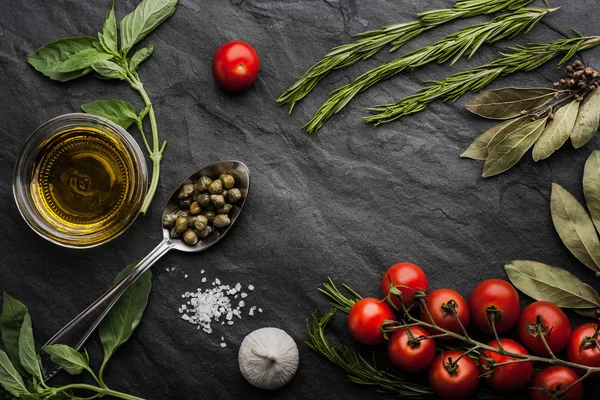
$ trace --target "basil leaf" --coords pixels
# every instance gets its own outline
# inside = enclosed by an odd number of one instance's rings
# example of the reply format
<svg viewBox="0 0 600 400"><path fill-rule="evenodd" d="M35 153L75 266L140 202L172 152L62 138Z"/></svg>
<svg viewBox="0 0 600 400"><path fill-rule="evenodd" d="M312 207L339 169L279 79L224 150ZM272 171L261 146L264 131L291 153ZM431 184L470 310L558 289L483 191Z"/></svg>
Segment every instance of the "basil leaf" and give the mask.
<svg viewBox="0 0 600 400"><path fill-rule="evenodd" d="M21 377L5 352L0 350L0 383L5 390L18 398L23 395L28 393L22 378Z"/></svg>
<svg viewBox="0 0 600 400"><path fill-rule="evenodd" d="M543 88L505 88L499 89L489 90L478 95L466 104L466 108L473 113L489 119L509 119L520 115L521 110L530 110L543 105L550 101L557 91L553 89Z"/></svg>
<svg viewBox="0 0 600 400"><path fill-rule="evenodd" d="M73 79L89 73L93 63L113 57L111 55L98 51L93 44L100 43L93 37L64 38L50 43L27 55L28 62L38 71L52 79L62 81Z"/></svg>
<svg viewBox="0 0 600 400"><path fill-rule="evenodd" d="M600 232L600 151L596 150L588 157L585 165L583 177L583 190L589 212L597 231Z"/></svg>
<svg viewBox="0 0 600 400"><path fill-rule="evenodd" d="M597 295L594 289L569 272L561 268L547 265L539 262L523 260L516 260L510 262L505 265L505 270L510 280L514 286L527 295L537 300L549 301L562 308L574 308L583 309L592 308L596 309L600 308L600 304L597 299Z"/></svg>
<svg viewBox="0 0 600 400"><path fill-rule="evenodd" d="M483 168L483 178L488 177L502 173L514 166L532 146L542 133L548 118L544 118L533 121L522 126L513 132L509 133L496 144L490 151ZM490 145L493 145L494 139Z"/></svg>
<svg viewBox="0 0 600 400"><path fill-rule="evenodd" d="M562 146L568 139L574 127L578 112L580 102L576 101L572 101L571 103L558 109L553 120L548 123L542 134L535 144L533 150L532 155L535 162L547 158Z"/></svg>
<svg viewBox="0 0 600 400"><path fill-rule="evenodd" d="M98 35L99 40L102 47L106 52L111 54L118 55L117 38L117 28L115 15L114 10L114 0L109 11L105 21L103 25L102 30Z"/></svg>
<svg viewBox="0 0 600 400"><path fill-rule="evenodd" d="M587 213L581 204L567 191L558 184L553 182L551 196L551 216L556 230L565 246L570 250L573 255L589 268L595 271L600 271L600 242L593 224Z"/></svg>
<svg viewBox="0 0 600 400"><path fill-rule="evenodd" d="M25 316L28 312L26 306L6 293L4 293L2 309L2 313L0 316L0 329L2 333L2 339L10 359L20 374L26 376L26 372L20 364L19 351L19 337Z"/></svg>
<svg viewBox="0 0 600 400"><path fill-rule="evenodd" d="M97 115L108 119L116 123L126 129L139 119L133 106L129 102L121 100L98 100L81 106L82 110L88 113Z"/></svg>
<svg viewBox="0 0 600 400"><path fill-rule="evenodd" d="M127 15L122 19L120 24L121 50L122 54L126 55L135 44L140 41L160 25L164 21L174 13L177 2L177 0L143 0L132 13Z"/></svg>
<svg viewBox="0 0 600 400"><path fill-rule="evenodd" d="M32 376L41 381L43 381L43 379L40 367L40 363L36 351L31 318L29 313L26 313L23 322L20 332L19 341L19 355L20 363Z"/></svg>
<svg viewBox="0 0 600 400"><path fill-rule="evenodd" d="M137 51L132 57L129 62L129 67L132 72L137 70L140 64L152 55L155 46L151 43L143 48Z"/></svg>
<svg viewBox="0 0 600 400"><path fill-rule="evenodd" d="M103 320L99 327L99 334L104 352L104 364L108 361L113 354L121 345L127 341L139 323L142 317L148 301L148 298L152 285L151 281L152 277L150 270L141 276L123 295ZM137 263L132 263L117 275L113 283L119 282Z"/></svg>
<svg viewBox="0 0 600 400"><path fill-rule="evenodd" d="M124 69L113 61L104 60L96 63L92 65L92 68L102 77L109 79L116 79L125 80L127 76L125 69Z"/></svg>
<svg viewBox="0 0 600 400"><path fill-rule="evenodd" d="M494 141L498 142L507 135L513 132L522 126L530 122L529 120L529 116L523 116L523 117L503 122L489 129L477 138L461 155L461 157L470 158L478 160L485 160L489 154L489 144Z"/></svg>
<svg viewBox="0 0 600 400"><path fill-rule="evenodd" d="M68 373L71 375L78 375L84 370L91 371L91 370L85 356L72 347L61 344L54 344L54 345L43 346L43 350L50 355L52 361L63 368Z"/></svg>
<svg viewBox="0 0 600 400"><path fill-rule="evenodd" d="M591 140L598 129L600 124L600 90L596 89L593 92L586 96L586 97L580 106L575 126L571 134L571 141L574 148L579 148L586 144Z"/></svg>

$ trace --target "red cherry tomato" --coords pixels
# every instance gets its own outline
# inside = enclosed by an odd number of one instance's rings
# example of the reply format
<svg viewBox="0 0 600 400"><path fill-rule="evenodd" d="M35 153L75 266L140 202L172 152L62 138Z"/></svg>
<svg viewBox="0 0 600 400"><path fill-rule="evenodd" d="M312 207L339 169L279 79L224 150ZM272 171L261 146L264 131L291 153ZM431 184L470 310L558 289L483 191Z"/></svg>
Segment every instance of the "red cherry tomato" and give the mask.
<svg viewBox="0 0 600 400"><path fill-rule="evenodd" d="M413 296L416 291L422 289L426 294L428 291L428 282L424 272L421 268L414 264L409 262L401 262L390 267L383 276L381 283L382 293L384 297L388 296L390 289L390 280L397 289L402 292L402 302L407 309L411 304ZM400 298L392 293L391 298L395 306L401 311Z"/></svg>
<svg viewBox="0 0 600 400"><path fill-rule="evenodd" d="M395 331L390 337L388 344L388 355L393 364L398 368L405 372L414 373L423 371L429 367L436 355L436 345L434 339L428 339L416 340L416 338L430 336L430 333L422 327L414 326L415 327L405 328ZM409 329L412 336L412 340L408 334Z"/></svg>
<svg viewBox="0 0 600 400"><path fill-rule="evenodd" d="M448 307L453 305L459 319L466 330L470 323L470 314L468 304L462 296L454 290L448 289L438 289L429 294L425 301L426 306L430 313L434 323L442 328L458 334L462 334L462 330L455 316L450 311ZM423 308L421 311L421 320L432 323ZM448 340L452 338L441 338Z"/></svg>
<svg viewBox="0 0 600 400"><path fill-rule="evenodd" d="M236 92L242 91L247 89L253 84L256 79L260 69L260 61L257 53L251 45L241 41L233 41L224 44L215 52L212 65L213 76L217 83L225 90Z"/></svg>
<svg viewBox="0 0 600 400"><path fill-rule="evenodd" d="M518 333L521 340L526 347L534 353L541 355L549 355L549 354L540 336L531 335L527 326L531 324L535 324L537 316L541 315L542 322L546 325L544 337L549 347L554 354L562 350L568 342L571 332L570 321L564 312L558 307L552 303L545 301L538 301L531 304L522 310L518 323Z"/></svg>
<svg viewBox="0 0 600 400"><path fill-rule="evenodd" d="M495 367L492 374L484 379L492 388L502 392L511 392L520 390L526 387L533 374L533 362L523 362ZM500 341L504 350L510 353L528 355L529 354L526 349L514 340L502 338ZM498 364L516 360L516 358L501 355L492 351L485 350L484 353L486 357L494 360L494 364ZM490 371L484 367L489 364L485 357L480 357L481 370L481 374ZM497 340L492 340L488 345L497 349L499 348Z"/></svg>
<svg viewBox="0 0 600 400"><path fill-rule="evenodd" d="M488 333L492 333L492 331L487 309L497 310L495 315L494 324L498 333L506 332L516 324L519 318L520 312L520 305L518 293L510 283L500 279L491 279L481 282L472 292L469 299L469 306L474 324L482 331Z"/></svg>
<svg viewBox="0 0 600 400"><path fill-rule="evenodd" d="M531 400L550 400L557 397L553 397L548 393L540 389L555 390L559 392L570 386L572 384L579 379L579 377L576 372L569 368L564 366L552 366L540 372L534 379L531 385ZM564 400L579 400L583 399L584 393L583 383L579 382L579 383L565 393L564 392L564 397L559 397Z"/></svg>
<svg viewBox="0 0 600 400"><path fill-rule="evenodd" d="M450 350L438 355L434 360L428 372L429 385L437 396L444 400L465 399L472 397L476 393L479 383L479 371L477 366L474 361L467 356L459 358L463 354L459 351ZM449 364L449 358L454 362L458 359L458 367L452 372L448 372Z"/></svg>
<svg viewBox="0 0 600 400"><path fill-rule="evenodd" d="M348 314L347 324L349 331L353 338L363 344L372 345L383 343L385 339L380 329L385 320L396 320L392 307L388 304L376 298L365 298L356 302L351 308Z"/></svg>
<svg viewBox="0 0 600 400"><path fill-rule="evenodd" d="M598 334L599 324L587 323L576 328L571 335L567 347L567 357L568 361L579 364L592 367L600 367L600 350L598 347L598 343L600 339ZM576 371L583 375L584 371Z"/></svg>

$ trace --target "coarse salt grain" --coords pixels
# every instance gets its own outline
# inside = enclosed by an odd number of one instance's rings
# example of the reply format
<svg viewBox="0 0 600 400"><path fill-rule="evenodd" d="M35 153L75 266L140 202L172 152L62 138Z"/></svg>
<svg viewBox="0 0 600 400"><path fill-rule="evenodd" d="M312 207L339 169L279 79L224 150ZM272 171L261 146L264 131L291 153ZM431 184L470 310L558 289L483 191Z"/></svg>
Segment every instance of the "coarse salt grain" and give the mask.
<svg viewBox="0 0 600 400"><path fill-rule="evenodd" d="M206 281L207 280L205 276L203 279L202 277L202 281L203 283L206 282Z"/></svg>
<svg viewBox="0 0 600 400"><path fill-rule="evenodd" d="M241 296L242 298L246 298L248 296L247 293L243 292L242 291Z"/></svg>
<svg viewBox="0 0 600 400"><path fill-rule="evenodd" d="M248 289L251 291L254 290L254 286L252 285L248 285Z"/></svg>

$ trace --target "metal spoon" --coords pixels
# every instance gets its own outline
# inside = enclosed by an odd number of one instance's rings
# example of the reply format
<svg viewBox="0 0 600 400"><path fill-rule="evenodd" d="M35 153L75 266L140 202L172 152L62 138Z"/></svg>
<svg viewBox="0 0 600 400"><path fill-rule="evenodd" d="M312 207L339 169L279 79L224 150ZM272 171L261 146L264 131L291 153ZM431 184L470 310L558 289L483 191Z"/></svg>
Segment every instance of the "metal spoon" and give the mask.
<svg viewBox="0 0 600 400"><path fill-rule="evenodd" d="M159 259L169 251L173 249L185 252L200 252L210 247L222 239L233 225L243 208L248 194L250 181L249 171L246 165L238 161L224 161L207 166L187 179L196 180L202 176L217 177L223 173L229 173L234 177L242 195L241 200L236 203L229 214L231 224L226 228L214 230L210 235L193 246L188 245L179 239L172 239L169 234L169 230L163 227L163 240L123 278L53 336L45 345L58 344L65 344L77 349L81 348L86 341L114 305L130 286ZM162 216L166 214L175 212L179 207L178 193L183 182L171 195L164 208ZM62 367L54 366L45 375L45 380L52 378Z"/></svg>

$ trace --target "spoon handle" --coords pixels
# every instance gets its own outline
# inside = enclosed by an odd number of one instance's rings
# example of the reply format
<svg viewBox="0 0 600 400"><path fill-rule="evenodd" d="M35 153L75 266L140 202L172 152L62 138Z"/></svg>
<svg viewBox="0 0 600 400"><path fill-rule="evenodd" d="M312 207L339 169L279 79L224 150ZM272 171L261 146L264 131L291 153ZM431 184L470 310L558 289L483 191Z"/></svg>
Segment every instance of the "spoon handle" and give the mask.
<svg viewBox="0 0 600 400"><path fill-rule="evenodd" d="M128 273L124 277L54 335L45 345L60 344L68 345L76 349L80 349L114 305L130 286L159 259L171 249L175 244L168 239L164 239L143 259ZM48 367L48 371L45 375L45 380L50 379L60 371L61 367L57 365L48 364L48 358L45 363Z"/></svg>

